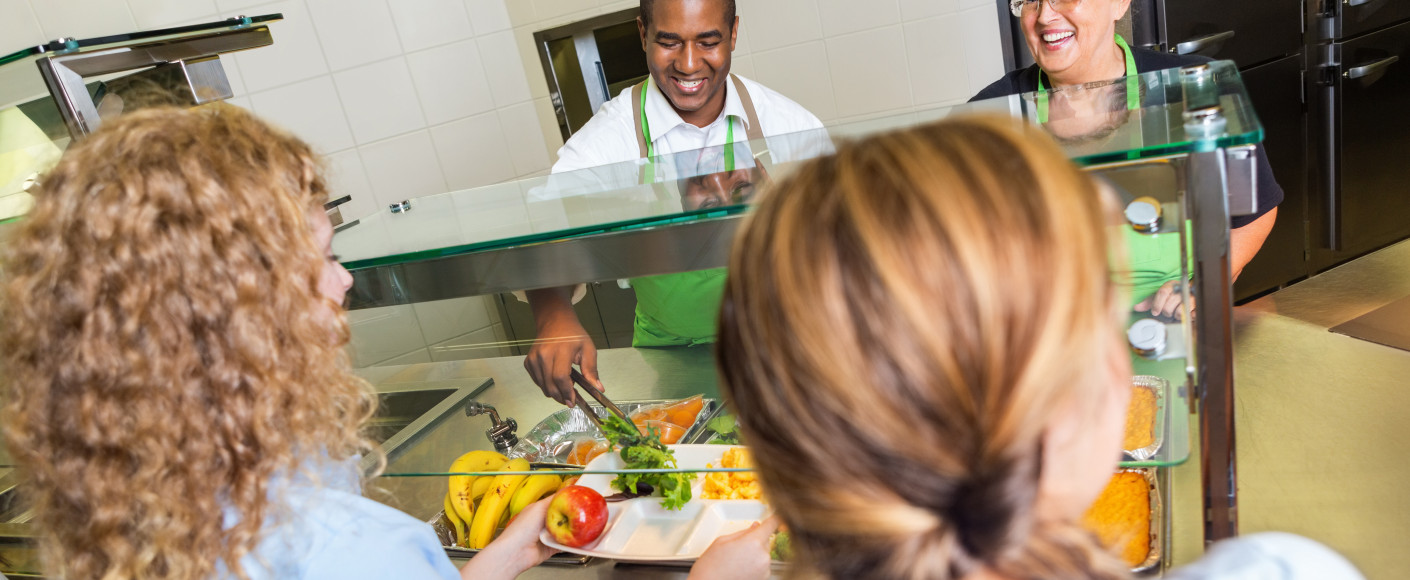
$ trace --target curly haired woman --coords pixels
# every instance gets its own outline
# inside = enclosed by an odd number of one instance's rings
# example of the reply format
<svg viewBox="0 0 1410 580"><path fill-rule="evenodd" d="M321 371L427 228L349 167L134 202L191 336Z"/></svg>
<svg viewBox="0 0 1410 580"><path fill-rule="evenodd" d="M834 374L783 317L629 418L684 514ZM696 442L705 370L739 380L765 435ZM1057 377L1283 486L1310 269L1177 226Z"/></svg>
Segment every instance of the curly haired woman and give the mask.
<svg viewBox="0 0 1410 580"><path fill-rule="evenodd" d="M1130 573L1077 523L1111 476L1120 453L1132 368L1120 331L1125 315L1123 290L1108 270L1108 257L1121 255L1114 205L1039 129L1008 119L953 119L844 145L835 156L811 161L765 194L735 242L720 318L717 356L724 392L737 413L767 494L792 534L798 577L956 580L1119 579ZM1359 578L1348 563L1311 541L1285 537L1257 537L1224 547L1178 578Z"/></svg>
<svg viewBox="0 0 1410 580"><path fill-rule="evenodd" d="M330 254L332 228L321 206L328 196L317 159L308 146L230 106L187 110L161 108L126 115L70 148L58 166L42 179L35 207L8 245L5 265L3 351L6 385L3 423L6 445L30 479L28 488L37 509L48 575L74 579L325 578L460 578L427 524L362 496L355 458L373 449L359 431L377 403L368 385L350 373L343 349L350 333L339 304L352 279ZM549 555L536 538L544 517L537 510L511 528L461 572L472 578L511 577Z"/></svg>

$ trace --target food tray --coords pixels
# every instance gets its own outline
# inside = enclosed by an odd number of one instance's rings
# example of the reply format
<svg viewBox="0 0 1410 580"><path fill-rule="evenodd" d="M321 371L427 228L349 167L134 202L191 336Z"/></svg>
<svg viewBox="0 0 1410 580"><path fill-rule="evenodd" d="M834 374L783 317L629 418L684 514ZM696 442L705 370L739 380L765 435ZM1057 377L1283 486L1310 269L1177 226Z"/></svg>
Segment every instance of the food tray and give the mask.
<svg viewBox="0 0 1410 580"><path fill-rule="evenodd" d="M514 449L514 454L534 462L565 463L574 443L584 435L601 438L601 433L591 421L578 408L566 408L555 412L537 424L524 435ZM693 425L689 425L679 442L694 441L706 429L705 424L724 408L717 399L704 398L702 407ZM675 402L681 399L661 399L617 402L618 407L628 415L645 406ZM602 417L606 413L601 406L590 405Z"/></svg>
<svg viewBox="0 0 1410 580"><path fill-rule="evenodd" d="M1133 450L1123 450L1124 460L1129 461L1147 461L1156 456L1164 442L1166 427L1167 404L1166 395L1170 385L1165 379L1155 376L1139 375L1132 378L1133 388L1148 388L1154 391L1156 406L1153 425L1153 436L1152 443L1148 446Z"/></svg>
<svg viewBox="0 0 1410 580"><path fill-rule="evenodd" d="M680 510L667 510L661 507L661 498L656 496L640 497L608 504L609 518L607 528L595 542L581 548L571 548L558 544L545 530L539 538L549 547L566 552L631 562L688 563L698 558L718 537L742 530L768 517L770 510L764 502L757 500L713 500L700 498L704 477L698 477L692 484L693 498ZM674 452L678 466L683 469L704 469L707 464L718 466L725 451L732 447L723 445L690 444L668 446ZM608 474L587 474L577 484L594 489L605 496L618 493L609 486L613 476ZM588 470L608 470L621 468L621 459L615 454L603 454L589 463Z"/></svg>
<svg viewBox="0 0 1410 580"><path fill-rule="evenodd" d="M1152 571L1158 568L1163 556L1163 549L1164 511L1162 507L1162 501L1156 476L1156 469L1149 468L1141 469L1126 469L1118 471L1140 473L1145 479L1149 489L1151 514L1150 521L1150 550L1146 560L1139 566L1132 568L1132 573L1143 573Z"/></svg>

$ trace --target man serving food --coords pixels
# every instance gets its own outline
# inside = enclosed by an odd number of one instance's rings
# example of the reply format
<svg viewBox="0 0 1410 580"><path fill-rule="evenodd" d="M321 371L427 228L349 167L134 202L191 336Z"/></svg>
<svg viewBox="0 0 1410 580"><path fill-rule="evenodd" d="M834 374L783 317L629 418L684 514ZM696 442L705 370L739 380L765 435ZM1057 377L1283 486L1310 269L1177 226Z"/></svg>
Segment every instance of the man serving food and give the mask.
<svg viewBox="0 0 1410 580"><path fill-rule="evenodd" d="M641 0L638 27L650 74L647 81L625 90L604 105L592 119L559 150L554 174L641 159L641 181L656 182L655 159L708 148L723 148L720 167L726 175L741 174L755 164L744 143L822 129L822 122L797 103L755 82L729 73L739 25L734 0ZM632 283L638 298L632 346L680 346L713 342L714 322L725 273L720 269L634 279ZM526 369L545 394L567 405L574 400L570 368L578 363L587 381L597 388L596 349L573 310L575 288L565 287L528 291L527 297L534 314L537 338L525 361Z"/></svg>

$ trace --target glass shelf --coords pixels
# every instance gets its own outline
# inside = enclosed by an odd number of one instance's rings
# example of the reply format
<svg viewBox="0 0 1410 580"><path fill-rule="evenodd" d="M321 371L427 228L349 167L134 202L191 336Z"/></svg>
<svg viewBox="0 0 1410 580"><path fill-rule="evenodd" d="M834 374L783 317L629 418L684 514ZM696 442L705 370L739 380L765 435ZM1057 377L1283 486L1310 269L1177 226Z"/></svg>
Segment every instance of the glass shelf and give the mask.
<svg viewBox="0 0 1410 580"><path fill-rule="evenodd" d="M176 43L189 42L197 43L234 33L267 30L267 24L283 19L281 14L268 14L176 27L83 39L61 39L42 45L25 48L0 57L0 217L2 221L27 213L31 198L24 191L35 176L51 168L71 141L71 134L45 83L37 62L49 58L66 58L75 56L118 54L158 47L168 50ZM108 82L148 67L138 66L135 70L85 76L89 95L96 104L110 94Z"/></svg>
<svg viewBox="0 0 1410 580"><path fill-rule="evenodd" d="M347 269L356 270L584 237L608 232L738 216L748 203L747 197L705 200L714 204L707 208L689 193L693 183L727 176L722 165L723 146L676 154L413 199L411 212L393 213L386 208L339 231L333 242ZM782 176L802 161L830 153L836 142L962 114L1006 114L1037 122L1055 136L1076 163L1089 166L1184 154L1204 149L1260 143L1263 132L1232 61L1211 62L1205 80L1196 87L1181 77L1181 69L1152 72L1133 77L1143 106L1127 111L1125 95L1131 84L1126 79L1046 92L1046 107L1034 93L944 107L894 113L830 126L821 130L733 144L736 159L746 160L733 178L754 182ZM1222 106L1223 124L1215 131L1188 135L1185 123L1187 97ZM642 166L654 163L658 180L650 185L641 183Z"/></svg>

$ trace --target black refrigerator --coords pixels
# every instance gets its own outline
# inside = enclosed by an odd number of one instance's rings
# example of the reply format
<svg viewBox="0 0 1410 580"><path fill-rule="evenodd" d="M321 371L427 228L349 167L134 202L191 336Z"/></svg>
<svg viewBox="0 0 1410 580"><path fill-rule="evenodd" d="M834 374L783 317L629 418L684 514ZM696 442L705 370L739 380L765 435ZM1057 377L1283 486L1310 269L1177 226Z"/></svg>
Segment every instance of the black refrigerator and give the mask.
<svg viewBox="0 0 1410 580"><path fill-rule="evenodd" d="M1311 180L1309 212L1311 267L1318 272L1410 236L1410 107L1410 2L1403 0L1307 0L1309 68L1309 116L1315 169Z"/></svg>
<svg viewBox="0 0 1410 580"><path fill-rule="evenodd" d="M1244 301L1305 278L1316 271L1309 228L1316 205L1310 194L1316 160L1307 75L1314 46L1308 44L1304 28L1305 8L1301 0L1133 0L1127 17L1117 27L1134 45L1153 50L1199 55L1238 63L1247 89L1266 131L1262 146L1286 198L1279 207L1276 225L1258 255L1243 271L1235 286L1235 300ZM1003 36L1007 62L1012 68L1031 64L1017 20L1008 15L1006 1L999 14L1007 24ZM1383 0L1406 5L1406 0Z"/></svg>

